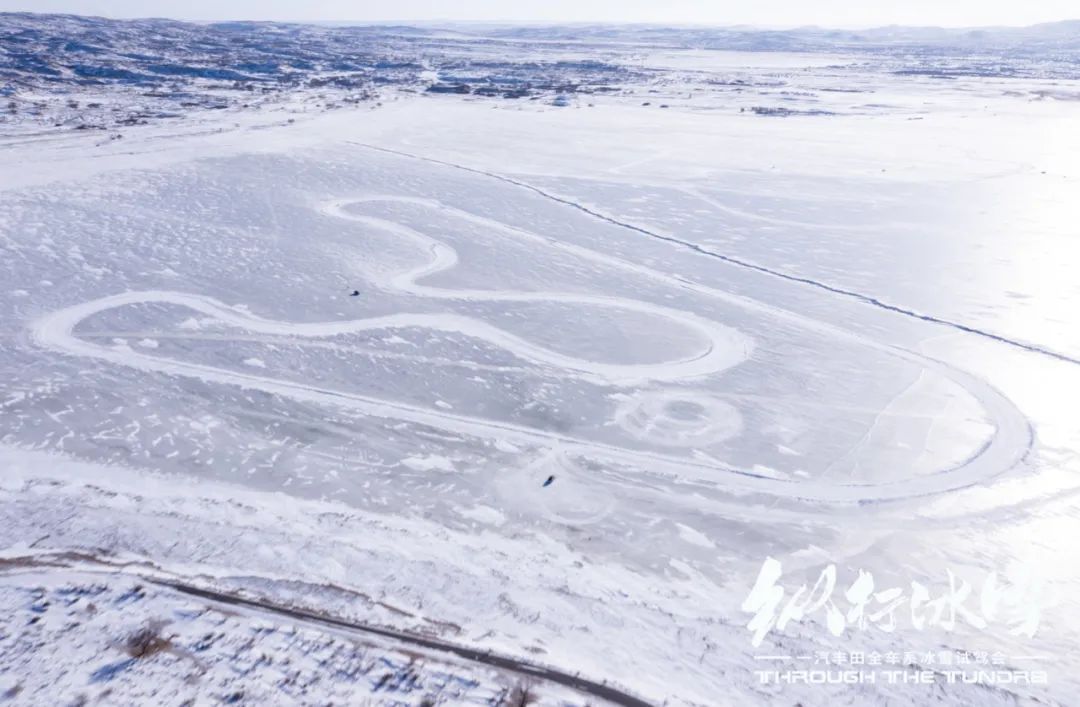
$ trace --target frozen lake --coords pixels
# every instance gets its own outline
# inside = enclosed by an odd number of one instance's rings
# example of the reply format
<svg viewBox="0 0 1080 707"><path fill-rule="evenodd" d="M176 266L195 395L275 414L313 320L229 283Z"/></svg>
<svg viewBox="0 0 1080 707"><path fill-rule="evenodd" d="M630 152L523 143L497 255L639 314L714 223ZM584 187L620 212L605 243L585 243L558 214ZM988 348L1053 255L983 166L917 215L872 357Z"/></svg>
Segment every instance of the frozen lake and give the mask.
<svg viewBox="0 0 1080 707"><path fill-rule="evenodd" d="M0 431L5 545L101 548L230 582L244 577L346 587L462 628L457 641L613 681L657 704L817 703L815 687L762 683L753 672L777 655L796 663L830 651L1000 654L1047 672L1050 684L999 684L983 703L1067 702L1078 686L1072 649L1077 639L1076 479L1080 438L1072 403L1080 393L1080 139L1075 102L1031 99L1045 85L975 78L949 84L874 74L861 79L879 95L836 96L850 114L763 117L664 88L668 109L617 96L567 108L407 95L376 110L327 113L285 124L240 113L209 123L205 134L152 124L107 144L88 136L5 142L0 179ZM858 629L831 636L821 616L774 631L754 647L742 603L767 555L782 561L790 590L836 563L841 595L861 569L874 573L879 589L919 582L940 595L951 571L975 585L988 573L1035 566L1049 588L1034 637L1005 624ZM645 60L672 70L810 71L799 80L830 85L834 57L668 52ZM837 699L866 704L971 704L971 685L830 685Z"/></svg>

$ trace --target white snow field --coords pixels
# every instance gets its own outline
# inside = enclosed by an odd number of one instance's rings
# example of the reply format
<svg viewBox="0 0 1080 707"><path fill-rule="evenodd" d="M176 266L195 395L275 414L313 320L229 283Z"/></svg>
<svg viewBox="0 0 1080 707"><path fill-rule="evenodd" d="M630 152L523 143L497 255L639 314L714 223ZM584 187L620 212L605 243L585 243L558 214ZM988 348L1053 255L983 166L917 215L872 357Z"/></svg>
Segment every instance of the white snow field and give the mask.
<svg viewBox="0 0 1080 707"><path fill-rule="evenodd" d="M564 106L401 93L378 108L301 115L293 122L241 110L125 129L123 141L78 134L0 139L0 697L18 704L518 704L526 686L541 704L764 705L1075 704L1080 633L1080 458L1080 197L1080 102L1032 97L1047 89L1080 93L1077 81L970 77L954 81L868 72L859 79L877 108L834 115L764 116L683 98L678 76L658 88L667 110L621 93ZM751 592L767 556L782 563L785 599L836 564L833 623L827 605L754 638ZM793 71L806 84L836 82L827 56L739 54L742 70L764 76ZM869 616L918 582L936 600L951 588L955 601L933 601L929 620L904 604L893 623ZM667 50L642 59L661 67L710 72L710 52ZM992 572L1014 595L1009 614L982 582ZM872 574L876 597L858 606L860 570Z"/></svg>

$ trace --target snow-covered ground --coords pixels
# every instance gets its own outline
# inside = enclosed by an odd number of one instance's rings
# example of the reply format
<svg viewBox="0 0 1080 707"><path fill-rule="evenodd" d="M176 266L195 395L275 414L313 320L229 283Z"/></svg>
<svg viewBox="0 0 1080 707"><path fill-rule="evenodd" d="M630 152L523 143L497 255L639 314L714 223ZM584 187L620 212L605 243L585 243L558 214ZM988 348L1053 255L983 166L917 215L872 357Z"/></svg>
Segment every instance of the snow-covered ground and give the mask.
<svg viewBox="0 0 1080 707"><path fill-rule="evenodd" d="M213 602L136 578L84 571L42 569L9 561L0 582L0 597L7 623L0 652L7 669L1 687L9 700L38 704L90 703L265 704L281 703L414 705L419 703L500 704L531 694L537 703L558 704L574 699L574 692L536 686L534 682L388 641L352 633L340 627Z"/></svg>
<svg viewBox="0 0 1080 707"><path fill-rule="evenodd" d="M1 694L26 704L207 701L509 704L522 684L549 704L600 704L606 698L552 678L580 675L624 704L1068 704L1077 690L1080 431L1071 407L1080 394L1080 138L1077 109L1073 79L970 77L947 81L848 66L841 78L822 54L755 55L663 49L636 59L663 75L650 83L566 106L396 92L376 108L282 114L239 109L125 128L123 141L77 132L9 136L0 146L0 509ZM830 632L826 606L754 639L752 589L768 556L782 563L785 600L834 563L841 636ZM760 115L762 82L779 74L803 86L853 85L872 94L822 93L831 114ZM289 607L521 662L509 667L296 618ZM733 67L760 82L753 95L693 92ZM263 602L241 610L167 586L170 581ZM800 669L860 672L833 685L800 683ZM888 587L904 589L905 605L866 621L892 602ZM914 582L928 589L929 607L911 609ZM870 572L877 596L858 606Z"/></svg>

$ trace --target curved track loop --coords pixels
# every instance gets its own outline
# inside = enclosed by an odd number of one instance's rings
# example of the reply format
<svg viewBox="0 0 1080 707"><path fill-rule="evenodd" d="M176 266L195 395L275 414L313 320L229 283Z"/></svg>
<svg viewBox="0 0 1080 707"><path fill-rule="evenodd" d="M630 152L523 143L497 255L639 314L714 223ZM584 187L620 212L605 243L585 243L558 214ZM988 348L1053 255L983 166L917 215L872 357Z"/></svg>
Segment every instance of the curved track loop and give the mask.
<svg viewBox="0 0 1080 707"><path fill-rule="evenodd" d="M1033 433L1026 419L1005 396L979 378L930 358L757 302L573 244L562 242L430 200L395 196L369 196L324 203L317 208L325 214L390 231L413 241L431 254L430 261L407 271L377 278L380 287L417 296L461 300L515 302L558 302L591 305L667 318L698 333L704 344L694 355L663 363L637 364L601 363L567 356L525 340L475 318L456 315L403 313L357 320L316 323L292 323L265 319L205 296L167 291L128 292L87 302L45 315L32 324L32 336L40 346L70 355L90 358L150 372L178 375L351 409L365 414L408 421L479 437L560 447L567 453L671 475L681 480L714 484L738 493L759 492L787 498L824 502L865 503L923 496L971 486L1009 470L1022 461L1033 443ZM534 363L558 368L560 373L612 385L638 385L651 382L683 382L720 372L746 359L753 349L750 338L726 326L690 313L636 300L555 292L513 292L490 290L450 290L417 284L418 279L456 266L458 254L448 245L397 223L348 211L347 204L406 201L504 233L510 238L531 240L572 255L735 304L762 315L792 323L906 360L953 380L978 400L995 426L995 433L973 456L957 466L929 475L873 484L788 481L732 467L614 445L524 426L241 372L98 345L75 335L74 328L89 316L121 306L145 303L166 303L186 307L245 331L302 338L323 337L366 330L423 327L458 332L488 341Z"/></svg>
<svg viewBox="0 0 1080 707"><path fill-rule="evenodd" d="M456 267L459 262L457 252L450 246L415 230L385 219L351 213L346 207L351 204L381 202L406 203L450 211L457 216L476 223L477 217L430 200L405 197L376 196L333 202L322 206L323 213L354 221L392 233L412 242L432 256L429 262L389 277L379 284L388 290L427 298L472 301L521 303L544 302L595 306L665 318L695 332L705 343L700 351L690 356L652 364L604 364L563 356L505 333L481 321L469 319L470 327L462 327L460 320L448 327L489 341L531 361L555 365L571 375L577 375L598 383L632 385L654 382L684 381L718 373L749 358L753 347L748 337L720 323L680 310L628 298L557 292L519 292L498 290L446 289L418 284L421 279ZM432 319L466 319L436 315ZM426 315L394 315L400 317L417 317Z"/></svg>

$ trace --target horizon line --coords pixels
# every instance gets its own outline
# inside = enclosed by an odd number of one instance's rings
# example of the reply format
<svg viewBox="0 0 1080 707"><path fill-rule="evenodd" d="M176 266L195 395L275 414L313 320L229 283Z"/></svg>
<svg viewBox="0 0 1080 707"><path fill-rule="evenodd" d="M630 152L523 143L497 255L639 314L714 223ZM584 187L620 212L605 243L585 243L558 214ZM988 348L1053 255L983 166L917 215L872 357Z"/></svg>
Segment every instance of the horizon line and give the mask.
<svg viewBox="0 0 1080 707"><path fill-rule="evenodd" d="M163 16L123 16L54 12L39 12L31 10L2 10L0 14L18 14L126 21L164 20L192 24L249 23L344 27L357 26L448 27L453 25L515 27L600 27L604 26L665 28L672 29L714 29L782 32L804 30L847 31L867 31L889 29L934 29L952 31L965 31L1026 29L1050 25L1080 22L1080 16L1027 24L955 25L890 23L886 24L856 25L801 24L793 25L772 25L745 23L727 24L708 22L693 22L629 21L608 19L561 21L545 19L455 19L445 18L423 19L265 19L239 18L217 19L191 19Z"/></svg>

